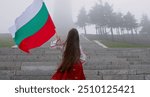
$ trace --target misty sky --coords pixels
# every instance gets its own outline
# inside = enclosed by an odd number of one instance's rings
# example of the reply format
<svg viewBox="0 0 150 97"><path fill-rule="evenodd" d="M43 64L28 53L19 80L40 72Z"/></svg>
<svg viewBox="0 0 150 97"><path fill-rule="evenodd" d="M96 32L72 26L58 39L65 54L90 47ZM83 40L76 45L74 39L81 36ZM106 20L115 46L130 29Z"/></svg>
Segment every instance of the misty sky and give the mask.
<svg viewBox="0 0 150 97"><path fill-rule="evenodd" d="M13 25L15 18L19 16L27 7L28 6L32 3L33 0L0 0L0 33L8 33L8 28L12 25ZM115 11L119 11L125 13L128 11L132 12L138 19L142 17L140 16L143 14L148 14L150 18L150 5L149 7L150 1L148 0L104 0L102 1L107 1L111 4L112 4ZM78 16L79 11L83 6L85 7L87 11L98 1L96 0L72 0L72 6L73 16L74 22L76 19L77 14ZM53 14L54 5L54 1L56 0L44 0L48 8L51 15Z"/></svg>

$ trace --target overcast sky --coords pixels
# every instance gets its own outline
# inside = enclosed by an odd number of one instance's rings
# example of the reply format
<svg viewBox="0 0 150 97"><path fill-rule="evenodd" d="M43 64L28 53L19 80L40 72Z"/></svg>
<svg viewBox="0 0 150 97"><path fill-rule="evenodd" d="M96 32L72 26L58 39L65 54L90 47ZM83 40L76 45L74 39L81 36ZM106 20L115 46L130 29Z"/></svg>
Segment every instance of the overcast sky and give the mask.
<svg viewBox="0 0 150 97"><path fill-rule="evenodd" d="M19 16L27 7L28 6L32 3L33 0L0 0L0 33L8 33L8 29L14 22L15 18ZM142 14L148 14L150 18L150 8L149 3L150 5L150 0L102 0L104 1L108 1L111 5L112 3L113 7L116 11L120 11L124 13L126 13L128 11L132 12L136 17L136 18L140 18ZM76 20L76 18L75 18L78 14L81 7L86 6L84 7L88 10L98 1L96 0L72 0L72 1L73 19ZM44 0L48 8L50 13L53 14L54 2L56 0Z"/></svg>

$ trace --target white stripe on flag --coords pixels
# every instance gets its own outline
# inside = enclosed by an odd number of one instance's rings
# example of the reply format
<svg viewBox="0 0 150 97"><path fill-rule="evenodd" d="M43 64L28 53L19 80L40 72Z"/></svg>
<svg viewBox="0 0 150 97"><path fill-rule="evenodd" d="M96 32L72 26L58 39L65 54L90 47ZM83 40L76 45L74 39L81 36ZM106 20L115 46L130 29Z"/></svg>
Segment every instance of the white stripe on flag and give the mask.
<svg viewBox="0 0 150 97"><path fill-rule="evenodd" d="M16 30L16 31L21 28L21 27L27 23L38 13L42 6L43 0L34 0L32 4L21 14L23 15L21 15L15 20Z"/></svg>

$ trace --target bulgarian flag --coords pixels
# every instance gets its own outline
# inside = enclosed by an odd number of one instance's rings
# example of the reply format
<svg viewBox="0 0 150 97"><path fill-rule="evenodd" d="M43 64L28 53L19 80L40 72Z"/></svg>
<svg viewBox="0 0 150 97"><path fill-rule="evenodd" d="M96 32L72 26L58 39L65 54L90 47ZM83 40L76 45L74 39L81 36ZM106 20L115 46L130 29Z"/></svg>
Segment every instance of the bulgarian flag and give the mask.
<svg viewBox="0 0 150 97"><path fill-rule="evenodd" d="M29 53L29 50L40 46L46 42L54 35L56 31L55 30L55 26L50 16L45 4L42 0L34 0L32 4L24 11L22 15L18 17L15 21L15 25L13 26L9 29L12 34L14 40L16 44L19 48L25 52Z"/></svg>

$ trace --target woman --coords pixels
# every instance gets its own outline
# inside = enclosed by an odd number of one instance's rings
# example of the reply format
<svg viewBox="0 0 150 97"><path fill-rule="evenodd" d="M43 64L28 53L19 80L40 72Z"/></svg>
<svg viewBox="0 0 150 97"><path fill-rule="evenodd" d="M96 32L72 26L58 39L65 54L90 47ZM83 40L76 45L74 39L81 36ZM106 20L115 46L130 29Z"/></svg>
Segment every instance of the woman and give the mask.
<svg viewBox="0 0 150 97"><path fill-rule="evenodd" d="M63 52L62 61L59 67L56 72L52 77L51 79L56 80L85 80L85 76L83 70L82 64L85 62L86 58L86 57L82 50L80 46L79 36L78 31L74 28L70 30L68 34L67 39L65 42L66 43L62 43L59 37L56 35L57 40L56 44L60 46L60 45L64 45L63 46L59 48L62 48Z"/></svg>

